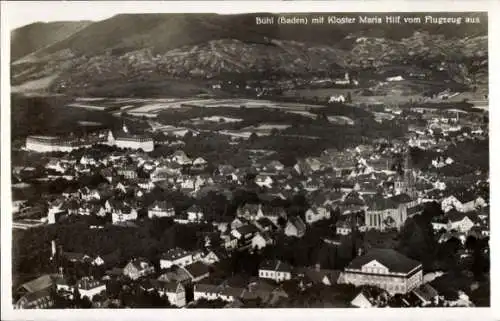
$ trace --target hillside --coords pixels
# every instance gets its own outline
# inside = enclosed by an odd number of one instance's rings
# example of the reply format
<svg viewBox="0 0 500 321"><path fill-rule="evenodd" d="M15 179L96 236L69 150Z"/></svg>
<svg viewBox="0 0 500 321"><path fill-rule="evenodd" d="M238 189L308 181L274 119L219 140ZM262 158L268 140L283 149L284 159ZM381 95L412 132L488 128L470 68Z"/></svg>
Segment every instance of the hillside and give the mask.
<svg viewBox="0 0 500 321"><path fill-rule="evenodd" d="M432 28L426 25L419 29L414 27L382 25L370 30L360 23L349 28L344 25L255 25L255 15L177 14L124 14L90 24L67 37L31 54L30 59L12 66L12 83L16 86L38 79L51 79L44 82L49 90L63 92L74 89L80 90L105 85L135 82L160 81L166 78L186 78L209 79L223 74L246 75L267 78L277 74L283 77L325 75L348 69L391 66L417 66L423 70L441 68L446 77L460 83L466 84L479 77L487 77L487 36L482 23L471 27L456 26L453 34L449 25ZM445 63L442 68L438 63Z"/></svg>
<svg viewBox="0 0 500 321"><path fill-rule="evenodd" d="M40 49L47 47L67 38L73 34L81 30L92 23L89 21L60 21L62 22L40 23L35 23L16 29L11 32L11 61L13 62Z"/></svg>

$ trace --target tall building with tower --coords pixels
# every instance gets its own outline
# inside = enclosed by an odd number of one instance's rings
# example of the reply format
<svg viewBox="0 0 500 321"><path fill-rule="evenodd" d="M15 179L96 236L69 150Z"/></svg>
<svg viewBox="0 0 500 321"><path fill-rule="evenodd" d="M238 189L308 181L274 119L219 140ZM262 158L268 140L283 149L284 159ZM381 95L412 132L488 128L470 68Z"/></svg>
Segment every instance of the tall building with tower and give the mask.
<svg viewBox="0 0 500 321"><path fill-rule="evenodd" d="M416 198L418 195L416 187L416 178L414 170L411 167L411 163L409 150L404 151L404 163L402 173L399 174L394 183L394 191L396 195L401 194L405 194L409 195L412 199Z"/></svg>

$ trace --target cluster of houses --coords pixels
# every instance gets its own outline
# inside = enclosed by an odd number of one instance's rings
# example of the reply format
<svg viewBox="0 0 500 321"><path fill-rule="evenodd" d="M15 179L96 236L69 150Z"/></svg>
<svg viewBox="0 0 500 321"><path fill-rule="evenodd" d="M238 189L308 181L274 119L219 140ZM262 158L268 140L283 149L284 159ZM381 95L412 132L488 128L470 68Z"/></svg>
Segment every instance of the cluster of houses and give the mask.
<svg viewBox="0 0 500 321"><path fill-rule="evenodd" d="M356 231L401 229L408 218L422 214L428 202L437 202L444 214L432 218L432 226L440 235L440 243L457 236L463 243L469 235L489 237L489 206L487 197L483 196L474 185L452 190L449 182L424 171L410 168L408 146L440 150L443 156L432 161L433 168L443 168L461 161L447 157L445 151L450 142L436 137L435 133L451 133L459 125L454 121L429 121L428 127L411 129L406 141L380 139L374 142L343 150L327 149L319 155L299 159L294 166L285 166L278 160L269 159L267 153L249 153L250 167L238 168L228 164L211 164L202 157L192 157L179 150L166 157L153 157L142 151L117 152L99 157L87 153L77 160L69 155L49 160L45 165L47 179L64 178L71 181L92 173L99 173L104 180L96 186L85 186L44 200L43 206L18 206L17 213L43 212L42 207L48 207L42 221L51 224L59 223L62 217L74 215L102 217L115 225L130 225L141 219L170 218L177 224L210 223L220 242L212 245L226 254L236 251L257 251L274 244L277 234L298 238L304 237L311 226L323 221L335 219L335 234L340 238ZM389 297L398 294L410 295L423 305L431 304L439 295L423 281L421 264L389 249L376 249L358 256L342 271L325 270L318 267L294 267L285 262L274 260L261 262L257 276L245 284L214 283L210 278L211 268L225 256L212 250L189 251L172 247L154 263L145 258L131 258L125 266L108 271L103 279L95 279L90 275L69 284L61 271L54 275L43 276L19 287L20 299L14 304L19 308L46 308L54 304L50 289L55 289L71 299L77 289L80 294L92 300L97 295L107 291L106 282L120 276L140 283L145 292L155 291L179 308L190 304L186 296L187 288L193 288L194 300L221 300L238 307L246 299L259 298L266 302L275 302L288 295L279 284L297 278L303 287L318 283L325 285L352 284L359 287L370 286L383 290ZM198 200L209 191L216 191L231 199L235 190L250 186L259 191L259 200L240 204L232 217L213 220ZM159 197L146 204L146 198L158 188L181 192L193 200L193 204L183 211L176 209L170 200ZM291 215L286 208L271 200L289 200L299 193L305 197L309 206L303 213ZM107 265L105 256L64 252L65 259L74 262L85 262L95 266ZM353 301L354 306L374 306L381 305L373 300L374 295L362 290ZM479 139L486 134L476 128L466 139ZM401 162L395 162L395 155L403 155Z"/></svg>
<svg viewBox="0 0 500 321"><path fill-rule="evenodd" d="M246 300L260 299L264 303L271 306L293 294L286 291L281 284L296 279L302 291L314 285L333 286L337 284L350 284L359 288L358 294L352 298L351 305L359 307L376 306L375 297L367 294L367 287L375 287L384 291L387 296L400 295L412 295L420 299L415 306L424 306L434 303L441 298L438 294L423 278L421 263L410 259L392 249L373 249L365 254L359 254L343 271L323 269L317 264L311 267L295 267L285 262L274 259L262 261L259 266L257 276L235 281L230 275L222 281L210 278L211 267L223 257L212 251L208 253L186 251L179 248L172 248L162 255L157 265L145 258L133 258L122 268L115 268L109 271L101 278L97 279L92 276L85 276L70 284L60 268L59 273L43 275L32 281L22 284L16 291L21 297L14 303L17 309L38 308L48 308L54 306L54 299L51 293L55 291L60 295L72 300L75 294L89 299L97 307L103 307L110 302L107 284L111 279L131 280L145 293L156 292L159 296L167 298L172 307L184 307L195 304L198 300L219 301L226 302L226 307L242 307ZM192 289L193 296L189 299L186 293Z"/></svg>

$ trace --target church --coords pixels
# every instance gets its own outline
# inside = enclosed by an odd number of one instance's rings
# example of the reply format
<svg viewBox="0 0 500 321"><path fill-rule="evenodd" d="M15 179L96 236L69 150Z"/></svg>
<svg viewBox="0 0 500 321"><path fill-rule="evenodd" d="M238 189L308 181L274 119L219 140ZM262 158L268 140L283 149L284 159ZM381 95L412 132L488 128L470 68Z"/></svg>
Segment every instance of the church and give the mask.
<svg viewBox="0 0 500 321"><path fill-rule="evenodd" d="M113 132L109 130L108 137L108 144L120 148L141 149L146 152L150 152L154 150L154 142L151 136L143 135L131 134L128 129L126 125L124 124L121 132L113 134Z"/></svg>

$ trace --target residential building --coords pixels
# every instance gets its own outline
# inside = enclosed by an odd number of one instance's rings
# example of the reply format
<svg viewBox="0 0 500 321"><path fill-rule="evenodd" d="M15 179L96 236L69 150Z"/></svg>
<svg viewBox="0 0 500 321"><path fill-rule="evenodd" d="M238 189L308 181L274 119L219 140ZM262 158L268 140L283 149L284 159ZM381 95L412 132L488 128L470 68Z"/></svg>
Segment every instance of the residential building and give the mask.
<svg viewBox="0 0 500 321"><path fill-rule="evenodd" d="M219 299L228 302L233 302L242 296L245 289L226 286L220 286L209 284L196 284L194 287L194 300L196 301L202 299L211 300L215 300Z"/></svg>
<svg viewBox="0 0 500 321"><path fill-rule="evenodd" d="M198 282L203 279L208 278L210 273L208 266L203 263L198 261L186 266L183 268L188 274L191 280L191 282L195 283Z"/></svg>
<svg viewBox="0 0 500 321"><path fill-rule="evenodd" d="M177 307L184 307L186 304L186 292L184 287L181 282L170 281L170 282L157 281L154 285L156 289L160 296L167 296L170 304Z"/></svg>
<svg viewBox="0 0 500 321"><path fill-rule="evenodd" d="M305 233L306 229L306 225L305 224L301 218L297 216L298 217L291 217L289 218L284 231L285 235L290 236L301 238Z"/></svg>
<svg viewBox="0 0 500 321"><path fill-rule="evenodd" d="M176 248L169 249L166 253L162 254L160 258L160 268L165 269L169 268L174 265L181 266L186 266L193 263L193 257L192 252L189 252L180 248L176 247Z"/></svg>
<svg viewBox="0 0 500 321"><path fill-rule="evenodd" d="M81 297L87 297L90 301L96 295L106 291L106 284L105 284L98 280L94 279L91 277L84 277L77 282L76 285L77 288Z"/></svg>
<svg viewBox="0 0 500 321"><path fill-rule="evenodd" d="M314 206L316 207L312 207L306 211L305 215L306 223L311 224L318 221L326 219L330 219L330 212L327 208L320 206L318 207Z"/></svg>
<svg viewBox="0 0 500 321"><path fill-rule="evenodd" d="M113 224L122 223L127 221L136 220L138 216L137 210L129 206L124 205L113 209L112 214L112 220Z"/></svg>
<svg viewBox="0 0 500 321"><path fill-rule="evenodd" d="M292 267L288 264L279 260L268 260L260 264L259 271L259 278L274 280L276 282L281 282L286 280L290 280L292 276Z"/></svg>
<svg viewBox="0 0 500 321"><path fill-rule="evenodd" d="M133 280L136 280L142 277L153 274L155 270L153 264L146 259L142 258L135 258L130 261L123 269L123 274Z"/></svg>
<svg viewBox="0 0 500 321"><path fill-rule="evenodd" d="M148 216L149 218L158 217L171 217L175 216L175 210L173 206L172 205L165 201L156 201L148 207Z"/></svg>

